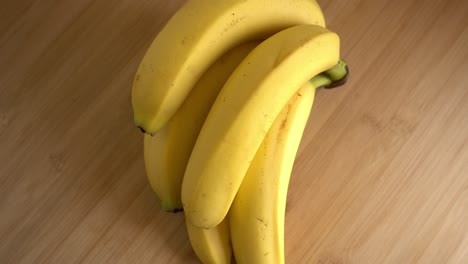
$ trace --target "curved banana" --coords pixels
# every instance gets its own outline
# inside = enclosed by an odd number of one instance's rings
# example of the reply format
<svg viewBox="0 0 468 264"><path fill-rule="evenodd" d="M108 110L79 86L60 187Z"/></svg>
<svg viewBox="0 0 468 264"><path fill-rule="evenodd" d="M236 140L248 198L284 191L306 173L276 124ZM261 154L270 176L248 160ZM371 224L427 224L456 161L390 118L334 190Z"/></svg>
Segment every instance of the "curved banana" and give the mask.
<svg viewBox="0 0 468 264"><path fill-rule="evenodd" d="M226 215L254 156L274 120L299 88L314 76L334 66L339 60L339 39L337 35L320 26L312 25L301 25L284 30L264 41L247 56L227 81L213 105L201 130L187 166L182 186L182 199L185 213L189 221L197 227L209 228L219 224Z"/></svg>
<svg viewBox="0 0 468 264"><path fill-rule="evenodd" d="M237 264L249 263L266 264L275 263L280 264L285 263L284 244L284 233L285 211L289 181L294 163L295 157L313 104L316 88L323 87L327 88L336 87L345 83L348 76L348 70L346 61L340 61L336 66L312 78L309 83L305 84L282 111L271 126L255 156L237 193L228 214L232 243Z"/></svg>
<svg viewBox="0 0 468 264"><path fill-rule="evenodd" d="M193 226L189 221L186 221L187 232L193 249L196 254L203 264L226 264L231 263L232 255L232 251L230 239L230 233L229 229L228 218L226 217L220 224L210 229L205 229Z"/></svg>
<svg viewBox="0 0 468 264"><path fill-rule="evenodd" d="M306 84L296 94L275 121L264 139L253 160L231 207L228 215L229 217L233 249L237 263L242 264L246 263L267 264L273 263L278 264L284 263L284 224L286 199L289 181L297 150L313 104L315 88L312 84Z"/></svg>
<svg viewBox="0 0 468 264"><path fill-rule="evenodd" d="M264 39L282 30L295 25L314 24L325 26L323 15L317 3L313 0L216 0L190 0L173 16L151 44L138 69L133 83L132 100L135 124L143 131L150 134L155 134L175 113L185 99L194 84L212 63L228 50L248 41Z"/></svg>
<svg viewBox="0 0 468 264"><path fill-rule="evenodd" d="M164 127L154 137L145 133L144 140L144 157L147 176L151 186L158 196L161 201L161 205L164 210L176 212L182 210L181 193L182 180L191 153L201 128L211 107L223 85L235 69L253 48L259 44L259 41L254 41L249 43L241 45L229 51L224 55L204 73L180 108Z"/></svg>

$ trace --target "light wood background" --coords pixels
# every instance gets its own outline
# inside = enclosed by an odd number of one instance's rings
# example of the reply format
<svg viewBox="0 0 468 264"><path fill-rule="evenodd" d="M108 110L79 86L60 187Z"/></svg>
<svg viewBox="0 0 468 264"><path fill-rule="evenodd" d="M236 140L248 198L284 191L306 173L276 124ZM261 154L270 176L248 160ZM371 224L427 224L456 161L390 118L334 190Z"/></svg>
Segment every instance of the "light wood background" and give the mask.
<svg viewBox="0 0 468 264"><path fill-rule="evenodd" d="M468 263L468 3L464 0L417 0L403 1L381 0L320 0L329 28L339 33L342 40L342 56L350 62L351 76L349 83L340 89L319 92L295 165L289 193L286 226L286 252L288 263L370 263ZM0 263L198 263L185 234L183 214L164 213L146 181L142 153L142 136L132 123L131 94L132 79L146 49L164 24L184 1L178 0L121 0L117 1L73 0L3 0L0 12Z"/></svg>

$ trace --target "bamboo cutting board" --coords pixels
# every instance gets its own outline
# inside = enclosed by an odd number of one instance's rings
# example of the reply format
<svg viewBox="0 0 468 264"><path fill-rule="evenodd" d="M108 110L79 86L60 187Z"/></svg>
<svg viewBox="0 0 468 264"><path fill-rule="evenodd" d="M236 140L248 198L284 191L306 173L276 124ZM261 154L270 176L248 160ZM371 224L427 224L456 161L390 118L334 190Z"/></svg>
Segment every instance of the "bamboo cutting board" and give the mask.
<svg viewBox="0 0 468 264"><path fill-rule="evenodd" d="M468 263L468 3L464 0L418 0L402 1L380 0L320 0L329 28L341 36L342 56L350 62L351 77L347 85L340 89L318 92L315 105L297 157L290 186L286 220L286 254L288 263L328 263L332 264L365 263ZM183 215L163 213L145 178L141 134L132 123L131 94L132 79L146 49L168 19L185 2L180 0L118 1L67 0L59 1L5 0L0 16L0 263L199 263L188 242Z"/></svg>

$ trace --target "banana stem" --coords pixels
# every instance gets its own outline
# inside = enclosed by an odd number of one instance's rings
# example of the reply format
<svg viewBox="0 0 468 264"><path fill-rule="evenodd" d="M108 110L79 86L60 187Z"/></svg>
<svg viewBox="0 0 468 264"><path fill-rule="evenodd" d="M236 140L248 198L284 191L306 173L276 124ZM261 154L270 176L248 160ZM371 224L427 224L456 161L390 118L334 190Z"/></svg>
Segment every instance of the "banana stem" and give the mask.
<svg viewBox="0 0 468 264"><path fill-rule="evenodd" d="M317 89L322 87L328 89L335 88L345 84L348 79L349 73L348 63L345 60L341 59L336 65L312 78L310 81Z"/></svg>

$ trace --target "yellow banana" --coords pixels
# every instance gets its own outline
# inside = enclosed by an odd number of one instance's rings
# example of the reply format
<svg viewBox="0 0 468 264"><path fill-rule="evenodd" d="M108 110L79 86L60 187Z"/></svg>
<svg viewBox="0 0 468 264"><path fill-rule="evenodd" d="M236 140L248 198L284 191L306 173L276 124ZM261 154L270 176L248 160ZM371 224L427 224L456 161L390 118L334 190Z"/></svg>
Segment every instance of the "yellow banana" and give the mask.
<svg viewBox="0 0 468 264"><path fill-rule="evenodd" d="M312 107L315 94L315 89L320 87L331 88L339 86L345 83L348 77L348 70L346 61L340 61L336 66L314 77L298 91L271 126L255 156L237 193L228 214L230 226L232 245L237 264L245 264L253 263L260 264L268 264L272 263L279 264L285 263L284 244L284 233L285 211L289 181L294 163L295 157Z"/></svg>
<svg viewBox="0 0 468 264"><path fill-rule="evenodd" d="M228 215L229 217L233 249L237 264L249 263L264 264L274 263L279 264L284 263L284 223L286 199L289 181L297 150L312 107L315 91L315 87L308 83L302 87L276 119L264 139L253 160L231 207Z"/></svg>
<svg viewBox="0 0 468 264"><path fill-rule="evenodd" d="M135 124L143 131L150 134L155 134L175 113L185 99L192 87L209 66L228 50L248 41L264 39L282 30L295 25L310 24L325 26L323 15L317 3L312 0L196 0L189 0L169 21L151 44L140 65L135 76L132 93L132 100Z"/></svg>
<svg viewBox="0 0 468 264"><path fill-rule="evenodd" d="M206 229L193 226L190 221L186 221L187 230L193 248L202 263L210 263L217 264L230 263L232 255L230 236L236 253L237 263L284 263L284 224L286 196L291 172L295 157L312 105L315 93L314 89L320 87L332 88L345 83L348 75L347 65L346 61L340 61L336 66L314 77L299 90L277 118L265 137L246 175L231 207L228 216L217 226L210 229ZM230 222L231 236L228 225ZM235 52L243 47L239 47Z"/></svg>
<svg viewBox="0 0 468 264"><path fill-rule="evenodd" d="M241 45L229 51L225 54L214 64L206 71L196 84L187 98L177 112L161 130L154 137L145 133L144 140L144 155L146 171L150 184L160 199L162 208L167 211L178 211L182 209L181 196L181 191L182 181L187 163L198 135L209 111L219 92L230 75L252 49L260 43L259 41L255 41Z"/></svg>
<svg viewBox="0 0 468 264"><path fill-rule="evenodd" d="M201 130L188 163L182 186L182 200L187 219L197 227L210 228L219 224L226 215L245 175L265 135L273 122L287 103L299 89L303 85L314 76L334 66L339 60L339 39L337 35L320 26L312 25L301 25L286 29L269 38L256 47L242 62L227 81L214 103Z"/></svg>
<svg viewBox="0 0 468 264"><path fill-rule="evenodd" d="M219 225L209 229L205 229L193 226L189 221L186 221L186 225L190 241L193 249L203 264L226 264L231 263L232 253L228 220L227 216Z"/></svg>

